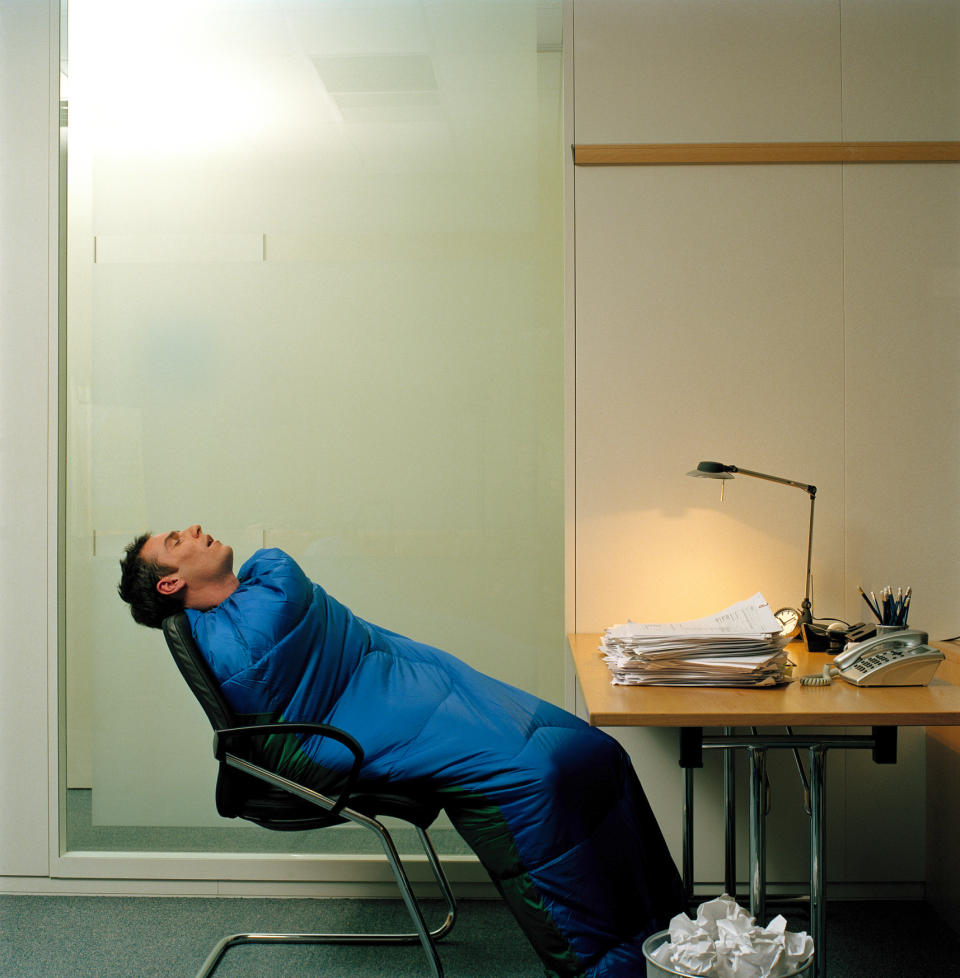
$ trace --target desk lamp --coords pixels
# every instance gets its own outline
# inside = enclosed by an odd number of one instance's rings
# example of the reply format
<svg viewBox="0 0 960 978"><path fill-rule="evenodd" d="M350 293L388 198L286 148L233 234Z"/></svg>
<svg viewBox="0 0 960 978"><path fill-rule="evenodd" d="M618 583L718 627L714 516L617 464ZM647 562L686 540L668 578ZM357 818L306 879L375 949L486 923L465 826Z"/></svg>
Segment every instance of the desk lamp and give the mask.
<svg viewBox="0 0 960 978"><path fill-rule="evenodd" d="M736 474L753 477L768 481L801 489L810 496L810 511L807 556L805 594L799 613L798 627L812 623L811 598L810 600L811 581L812 541L816 487L791 480L770 475L731 465L710 461L701 461L695 470L687 474L693 477L708 478L725 480L734 478ZM787 608L777 613L778 618ZM721 482L721 500L723 485Z"/></svg>

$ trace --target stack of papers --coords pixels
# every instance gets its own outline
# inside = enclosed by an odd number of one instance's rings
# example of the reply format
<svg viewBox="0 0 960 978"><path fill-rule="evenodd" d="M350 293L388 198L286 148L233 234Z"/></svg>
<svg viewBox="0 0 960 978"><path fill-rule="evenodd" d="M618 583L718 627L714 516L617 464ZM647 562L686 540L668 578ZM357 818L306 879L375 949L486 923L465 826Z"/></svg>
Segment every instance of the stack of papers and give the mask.
<svg viewBox="0 0 960 978"><path fill-rule="evenodd" d="M630 622L605 629L601 648L615 684L636 685L725 686L749 687L778 685L790 681L788 674L789 663L784 647L788 641L780 635L781 625L760 592L751 598L741 601L714 615L692 621L664 624L641 624Z"/></svg>

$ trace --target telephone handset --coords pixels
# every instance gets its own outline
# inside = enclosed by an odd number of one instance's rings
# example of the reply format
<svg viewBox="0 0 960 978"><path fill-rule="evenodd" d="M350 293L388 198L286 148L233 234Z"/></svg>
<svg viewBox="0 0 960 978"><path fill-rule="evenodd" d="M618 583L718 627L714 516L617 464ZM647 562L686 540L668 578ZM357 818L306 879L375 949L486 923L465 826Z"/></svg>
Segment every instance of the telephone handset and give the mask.
<svg viewBox="0 0 960 978"><path fill-rule="evenodd" d="M945 657L941 651L927 644L928 634L917 630L905 630L855 643L849 643L844 651L835 657L832 673L838 673L844 680L859 686L892 686L927 685Z"/></svg>

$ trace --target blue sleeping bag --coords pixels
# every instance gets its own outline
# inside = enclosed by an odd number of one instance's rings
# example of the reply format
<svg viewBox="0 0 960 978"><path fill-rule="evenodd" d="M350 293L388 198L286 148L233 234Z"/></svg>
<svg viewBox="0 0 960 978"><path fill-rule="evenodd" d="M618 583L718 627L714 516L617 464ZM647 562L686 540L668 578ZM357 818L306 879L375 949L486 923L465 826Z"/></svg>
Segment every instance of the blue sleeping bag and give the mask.
<svg viewBox="0 0 960 978"><path fill-rule="evenodd" d="M365 751L360 784L371 789L402 782L436 793L455 827L479 857L551 975L566 978L634 978L645 973L641 942L683 908L682 884L626 753L612 738L553 705L482 674L447 653L365 622L312 582L286 553L274 549L258 551L239 571L240 586L226 601L206 612L187 609L194 636L235 712L291 721L323 722L343 728L358 740ZM287 738L278 755L282 773L321 788L347 762L342 748L325 738Z"/></svg>

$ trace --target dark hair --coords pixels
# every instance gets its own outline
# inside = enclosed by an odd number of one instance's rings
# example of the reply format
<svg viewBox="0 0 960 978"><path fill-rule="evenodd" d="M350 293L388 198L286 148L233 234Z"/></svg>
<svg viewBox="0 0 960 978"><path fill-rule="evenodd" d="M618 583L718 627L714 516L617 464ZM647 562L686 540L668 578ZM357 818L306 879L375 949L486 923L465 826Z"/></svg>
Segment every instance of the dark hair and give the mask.
<svg viewBox="0 0 960 978"><path fill-rule="evenodd" d="M155 561L148 561L141 557L142 546L150 539L150 533L144 533L125 548L125 557L120 561L121 575L118 591L121 598L131 606L131 614L137 623L158 629L165 618L183 609L183 599L177 595L163 595L157 591L157 582L167 574L173 572L174 568L166 567Z"/></svg>

